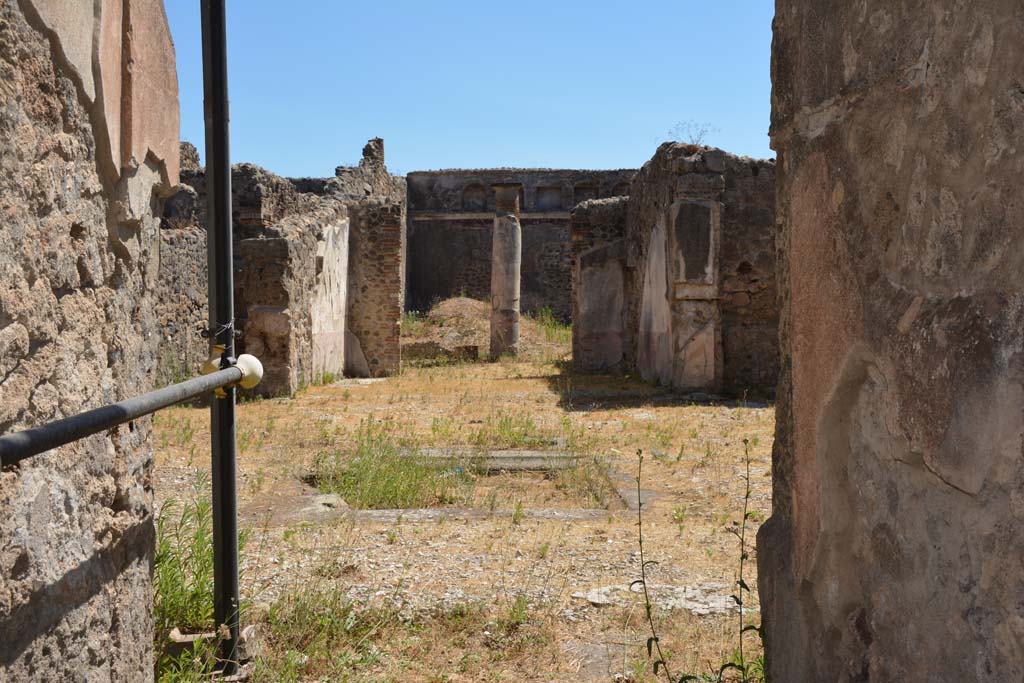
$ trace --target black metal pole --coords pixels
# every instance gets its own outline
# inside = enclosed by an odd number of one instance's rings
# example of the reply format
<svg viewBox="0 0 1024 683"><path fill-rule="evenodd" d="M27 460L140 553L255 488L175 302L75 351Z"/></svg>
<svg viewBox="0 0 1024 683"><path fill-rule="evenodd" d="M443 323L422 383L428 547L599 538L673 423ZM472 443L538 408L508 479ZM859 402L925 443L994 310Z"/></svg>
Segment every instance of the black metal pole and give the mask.
<svg viewBox="0 0 1024 683"><path fill-rule="evenodd" d="M113 404L91 410L43 425L0 437L0 466L10 466L28 458L88 436L101 432L175 404L240 381L244 373L237 366L170 386Z"/></svg>
<svg viewBox="0 0 1024 683"><path fill-rule="evenodd" d="M225 0L201 0L204 67L204 96L206 148L207 222L210 335L214 353L220 353L222 368L234 363L234 324L231 177L229 138L229 116ZM231 675L237 673L239 623L237 513L235 455L235 390L231 386L211 403L212 482L214 554L214 616L218 631L226 626L228 638L222 640L221 653L224 674Z"/></svg>

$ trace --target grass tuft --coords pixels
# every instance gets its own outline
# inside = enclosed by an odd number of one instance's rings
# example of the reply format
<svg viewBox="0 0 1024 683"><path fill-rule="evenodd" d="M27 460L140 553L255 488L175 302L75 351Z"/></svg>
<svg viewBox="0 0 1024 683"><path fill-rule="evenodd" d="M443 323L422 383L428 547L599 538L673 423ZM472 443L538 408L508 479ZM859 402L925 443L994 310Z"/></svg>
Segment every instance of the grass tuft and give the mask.
<svg viewBox="0 0 1024 683"><path fill-rule="evenodd" d="M183 652L172 652L169 646L169 634L175 628L186 634L214 632L213 597L213 515L208 476L199 471L195 478L191 497L183 501L171 499L163 504L156 521L156 548L153 573L154 587L154 630L157 680L161 683L191 683L195 681L208 681L215 660L213 653L216 645L202 640ZM239 534L238 545L240 554L245 550L250 532L244 530ZM243 602L242 610L248 609L248 604Z"/></svg>
<svg viewBox="0 0 1024 683"><path fill-rule="evenodd" d="M213 540L212 504L208 494L208 478L203 474L198 474L194 483L192 497L186 501L168 500L163 506L157 519L157 544L154 562L154 583L155 595L154 618L156 627L157 651L160 652L171 630L176 627L185 632L213 631Z"/></svg>
<svg viewBox="0 0 1024 683"><path fill-rule="evenodd" d="M524 412L510 412L500 409L489 414L479 429L470 435L470 444L482 448L492 448L496 449L534 447L546 444L550 439L538 426L532 417Z"/></svg>
<svg viewBox="0 0 1024 683"><path fill-rule="evenodd" d="M544 331L545 339L549 342L563 344L571 343L572 335L572 331L571 324L564 322L555 316L552 310L548 307L542 307L531 316Z"/></svg>
<svg viewBox="0 0 1024 683"><path fill-rule="evenodd" d="M402 314L400 326L400 333L402 337L415 337L424 335L431 324L431 322L427 314L423 312L413 311L407 311Z"/></svg>
<svg viewBox="0 0 1024 683"><path fill-rule="evenodd" d="M468 477L462 470L445 471L419 454L416 448L401 444L391 432L391 423L370 417L360 423L351 448L321 453L314 462L314 475L321 492L339 494L352 507L366 509L397 509L422 508L453 503L458 500L463 489L468 483Z"/></svg>
<svg viewBox="0 0 1024 683"><path fill-rule="evenodd" d="M554 482L556 489L579 501L584 505L605 508L609 508L619 500L617 491L613 483L609 479L607 463L595 457L583 458L572 467L558 471L554 475Z"/></svg>
<svg viewBox="0 0 1024 683"><path fill-rule="evenodd" d="M266 618L269 645L267 654L255 663L252 681L304 681L309 674L330 675L332 680L347 680L352 671L372 667L381 657L373 640L380 630L395 619L395 614L386 610L360 610L340 591L318 586L311 590L299 590L288 592L270 606Z"/></svg>

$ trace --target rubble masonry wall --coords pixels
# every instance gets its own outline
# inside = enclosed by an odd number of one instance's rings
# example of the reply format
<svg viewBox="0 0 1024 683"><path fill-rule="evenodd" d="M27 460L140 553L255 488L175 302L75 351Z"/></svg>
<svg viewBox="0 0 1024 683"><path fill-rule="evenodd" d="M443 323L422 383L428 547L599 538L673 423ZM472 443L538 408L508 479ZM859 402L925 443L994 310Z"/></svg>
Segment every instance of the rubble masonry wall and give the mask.
<svg viewBox="0 0 1024 683"><path fill-rule="evenodd" d="M26 428L137 395L152 388L160 322L153 307L159 262L161 202L178 178L178 104L174 50L160 0L106 0L94 3L4 0L0 5L0 197L5 221L0 236L0 433ZM46 680L135 682L153 677L152 564L154 549L151 418L144 418L8 467L0 473L0 679L14 683Z"/></svg>
<svg viewBox="0 0 1024 683"><path fill-rule="evenodd" d="M383 163L383 142L377 138L367 144L359 167L339 167L334 178L285 179L252 164L236 164L232 174L233 224L235 239L235 293L239 351L257 355L265 365L265 379L255 391L263 395L290 395L306 384L343 375L378 376L397 372L399 365L399 327L404 287L405 180L390 175ZM167 248L158 313L162 320L180 322L166 327L166 335L177 342L177 356L161 359L161 376L171 376L205 353L205 343L193 329L196 318L205 327L206 309L205 287L191 286L205 281L205 174L201 168L182 172L182 184L164 209L162 237ZM192 154L191 146L183 145L183 159Z"/></svg>
<svg viewBox="0 0 1024 683"><path fill-rule="evenodd" d="M489 169L414 172L407 176L409 198L408 229L408 307L412 310L425 310L438 300L461 295L486 301L490 299L492 234L495 208L493 184L521 184L523 188L520 204L522 232L521 311L535 314L540 308L548 308L564 321L571 318L571 258L569 212L578 203L590 199L625 194L635 170L589 171L538 169Z"/></svg>
<svg viewBox="0 0 1024 683"><path fill-rule="evenodd" d="M578 368L587 370L636 369L645 379L684 390L723 391L729 394L773 396L778 372L778 306L775 282L774 161L743 158L713 149L666 142L633 178L628 199L592 201L576 207L572 215L572 247L574 331L574 359Z"/></svg>

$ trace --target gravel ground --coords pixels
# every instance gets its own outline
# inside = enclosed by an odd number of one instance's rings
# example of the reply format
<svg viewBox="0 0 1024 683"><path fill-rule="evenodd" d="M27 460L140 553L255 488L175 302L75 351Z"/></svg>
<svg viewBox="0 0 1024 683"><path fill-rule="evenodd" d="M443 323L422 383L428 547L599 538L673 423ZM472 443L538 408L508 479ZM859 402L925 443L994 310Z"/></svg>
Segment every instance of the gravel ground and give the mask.
<svg viewBox="0 0 1024 683"><path fill-rule="evenodd" d="M658 562L647 569L664 644L672 644L677 669L712 670L735 649L737 614L724 609L738 574L738 541L728 530L742 515L744 500L744 438L750 442L751 521L746 532L751 545L758 524L770 514L770 455L774 414L773 407L700 402L639 383L632 378L572 375L557 361L528 361L411 369L385 381L346 381L306 389L294 399L245 403L239 409L239 492L243 523L249 533L242 559L244 598L266 606L290 592L326 586L343 592L359 603L394 605L411 618L463 604L481 604L497 615L524 595L532 615L552 621L563 657L553 671L535 671L540 680L613 680L616 674L640 680L646 639L641 595L627 589L640 576L635 485L639 448L644 452L642 491L646 559ZM603 475L618 493L601 508L560 490L541 473L478 476L477 489L505 491L497 509L487 509L477 494L457 505L402 511L356 511L340 499L324 499L301 479L318 453L347 447L357 427L370 416L388 422L396 433L433 448L471 444L496 415L516 415L557 448L601 457ZM156 425L158 443L155 488L158 501L189 496L196 474L207 469L205 450L209 438L205 409L182 407L163 413ZM745 576L754 592L747 604L756 610L753 552Z"/></svg>

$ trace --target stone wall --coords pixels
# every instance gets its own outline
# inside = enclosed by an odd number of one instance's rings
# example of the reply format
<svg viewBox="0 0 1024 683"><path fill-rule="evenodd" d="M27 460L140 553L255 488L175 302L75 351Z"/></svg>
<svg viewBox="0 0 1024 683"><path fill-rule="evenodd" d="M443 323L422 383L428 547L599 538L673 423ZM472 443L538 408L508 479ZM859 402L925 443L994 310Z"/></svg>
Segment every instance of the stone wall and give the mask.
<svg viewBox="0 0 1024 683"><path fill-rule="evenodd" d="M198 151L188 143L181 143L181 184L175 187L173 194L164 201L161 221L158 278L154 307L160 338L160 345L156 362L156 386L163 386L195 376L208 356L209 342L200 333L208 327L207 296L207 248L205 228L199 224L199 216L205 214L205 205L201 207L199 195L188 183L203 176L198 166Z"/></svg>
<svg viewBox="0 0 1024 683"><path fill-rule="evenodd" d="M400 367L400 325L403 308L404 278L404 205L388 201L373 200L360 202L352 207L352 225L349 262L349 292L348 315L349 334L346 338L346 374L363 377L376 377L397 373Z"/></svg>
<svg viewBox="0 0 1024 683"><path fill-rule="evenodd" d="M622 366L636 369L646 380L672 386L680 390L773 395L778 371L777 308L774 269L774 162L736 157L716 149L669 143L662 146L633 179L629 198L623 202L589 202L577 207L572 216L573 245L574 359L579 369L602 370Z"/></svg>
<svg viewBox="0 0 1024 683"><path fill-rule="evenodd" d="M286 218L257 237L236 240L235 297L239 353L250 353L261 359L266 375L257 390L262 395L291 395L300 388L325 376L341 376L344 356L345 310L347 298L347 252L348 219L346 206L335 202L325 202L315 210Z"/></svg>
<svg viewBox="0 0 1024 683"><path fill-rule="evenodd" d="M136 395L152 387L158 324L152 308L159 252L158 217L163 196L177 180L178 133L175 59L162 4L157 0L107 0L95 3L2 0L0 6L0 196L5 222L0 234L0 433L18 430ZM151 481L151 422L148 417L33 458L0 473L0 679L13 682L106 680L132 682L152 678L152 564L154 545Z"/></svg>
<svg viewBox="0 0 1024 683"><path fill-rule="evenodd" d="M233 229L236 239L242 239L261 236L287 217L313 211L319 203L315 195L297 190L294 183L254 164L248 163L239 163L232 166L232 215ZM183 207L188 206L196 224L205 227L207 202L204 168L181 172L182 191L188 194L188 187L195 192L195 200L180 196L182 192L176 192L165 208L165 218L175 223L180 223L187 218L178 214L187 213Z"/></svg>
<svg viewBox="0 0 1024 683"><path fill-rule="evenodd" d="M157 386L166 386L195 376L208 356L209 342L200 333L208 327L207 298L207 252L206 231L194 224L171 228L164 219L162 228L159 232L160 240L157 290L158 296L154 298L154 308L159 338L159 349L157 353L155 382Z"/></svg>
<svg viewBox="0 0 1024 683"><path fill-rule="evenodd" d="M335 170L335 176L328 178L294 178L289 180L300 192L321 195L330 195L346 201L357 201L367 199L375 199L405 204L406 183L404 178L390 174L385 164L384 151L384 141L380 138L372 138L363 148L361 160L357 166L338 166Z"/></svg>
<svg viewBox="0 0 1024 683"><path fill-rule="evenodd" d="M199 170L202 166L200 160L198 149L191 143L183 140L180 144L180 172L193 171Z"/></svg>
<svg viewBox="0 0 1024 683"><path fill-rule="evenodd" d="M311 379L312 341L311 337L312 321L309 299L312 295L316 242L313 234L299 232L236 240L235 245L236 267L234 272L236 325L239 335L236 343L237 353L249 353L259 358L264 366L264 378L255 391L264 396L291 395Z"/></svg>
<svg viewBox="0 0 1024 683"><path fill-rule="evenodd" d="M573 210L571 250L572 256L572 337L574 367L579 370L604 372L625 370L631 340L625 318L627 276L624 245L628 204L628 197L584 201Z"/></svg>
<svg viewBox="0 0 1024 683"><path fill-rule="evenodd" d="M571 261L569 213L573 206L589 199L627 194L634 170L590 171L538 169L490 169L414 172L407 177L409 199L408 234L408 307L413 310L424 310L437 300L462 295L488 301L490 284L491 243L495 206L493 184L520 183L524 188L520 200L522 232L521 308L524 313L534 313L545 306L565 321L571 317Z"/></svg>
<svg viewBox="0 0 1024 683"><path fill-rule="evenodd" d="M727 392L739 395L748 390L755 395L774 395L779 373L779 344L778 340L779 308L776 274L775 222L776 166L774 160L755 160L728 155L726 159L725 186L720 199L722 207L721 228L722 243L719 252L719 291L722 328L723 385Z"/></svg>
<svg viewBox="0 0 1024 683"><path fill-rule="evenodd" d="M775 26L772 139L779 156L780 281L783 294L782 367L773 468L773 515L758 534L759 581L770 674L775 681L1007 681L1024 679L1024 571L1024 461L1022 457L1024 378L1024 209L1021 180L1024 175L1024 22L1018 0L822 3L811 0L778 0Z"/></svg>
<svg viewBox="0 0 1024 683"><path fill-rule="evenodd" d="M339 167L336 178L285 179L252 164L237 164L232 171L233 223L235 242L235 294L239 352L253 353L263 361L266 375L256 391L263 395L291 395L305 384L340 375L377 376L396 372L399 367L399 331L404 283L404 180L390 175L383 162L383 141L374 138L364 149L364 158L358 167ZM183 364L193 374L202 360L193 354L192 318L206 320L206 291L192 285L205 279L205 175L202 168L182 173L182 184L165 205L162 231L166 250L157 315L168 322L166 335L175 342L175 351L161 355L160 375L174 376Z"/></svg>
<svg viewBox="0 0 1024 683"><path fill-rule="evenodd" d="M400 366L400 322L404 305L406 265L406 183L404 178L392 176L385 165L383 140L374 137L363 149L363 157L358 166L336 168L335 177L326 179L306 178L290 180L298 190L342 203L348 209L351 219L348 242L347 315L344 339L344 368L347 376L376 377L398 373Z"/></svg>
<svg viewBox="0 0 1024 683"><path fill-rule="evenodd" d="M774 280L774 162L737 157L715 149L668 143L662 146L637 175L630 198L626 245L627 264L631 274L626 324L635 331L629 353L643 377L684 390L704 389L738 395L747 392L772 395L777 377L777 311Z"/></svg>

